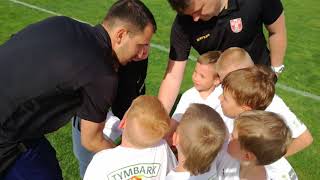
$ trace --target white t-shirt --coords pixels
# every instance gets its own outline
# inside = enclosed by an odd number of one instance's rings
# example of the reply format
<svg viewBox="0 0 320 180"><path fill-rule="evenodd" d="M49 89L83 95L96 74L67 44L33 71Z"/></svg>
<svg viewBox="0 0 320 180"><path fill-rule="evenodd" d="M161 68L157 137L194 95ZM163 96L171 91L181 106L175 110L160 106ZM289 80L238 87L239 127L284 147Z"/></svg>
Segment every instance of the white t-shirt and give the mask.
<svg viewBox="0 0 320 180"><path fill-rule="evenodd" d="M181 119L187 108L193 103L205 104L214 109L217 111L224 121L229 133L231 133L233 129L233 124L234 120L224 115L221 107L219 97L223 92L222 85L218 85L214 90L206 99L203 99L200 95L199 91L194 88L196 87L193 87L185 92L183 94L172 116L172 118L179 122Z"/></svg>
<svg viewBox="0 0 320 180"><path fill-rule="evenodd" d="M173 170L172 169L166 177L166 180L189 180L190 176L190 173L188 172L177 172Z"/></svg>
<svg viewBox="0 0 320 180"><path fill-rule="evenodd" d="M140 149L129 148L121 146L111 149L107 149L99 152L95 154L86 171L84 178L84 180L115 180L135 178L158 180L165 179L168 172L176 166L176 160L174 155L169 147L165 141L161 140L159 144L155 146L150 148Z"/></svg>
<svg viewBox="0 0 320 180"><path fill-rule="evenodd" d="M285 103L279 96L275 95L271 103L266 109L266 111L273 112L278 114L283 117L284 120L287 125L290 129L292 133L292 137L295 138L296 138L306 131L307 129L303 122L300 121L296 116L289 108Z"/></svg>
<svg viewBox="0 0 320 180"><path fill-rule="evenodd" d="M191 176L189 172L176 172L173 170L172 169L168 175L167 174L166 180L216 180L217 178L217 172L216 161L215 159L212 163L209 171L205 173L195 176Z"/></svg>
<svg viewBox="0 0 320 180"><path fill-rule="evenodd" d="M177 106L174 113L173 112L172 118L179 122L181 120L182 116L185 112L188 107L193 103L205 104L214 109L218 108L220 106L220 102L218 98L222 93L223 91L221 87L221 85L219 85L219 86L215 88L213 92L205 99L203 99L200 95L199 91L194 88L196 87L193 87L185 92L183 93Z"/></svg>
<svg viewBox="0 0 320 180"><path fill-rule="evenodd" d="M223 151L219 156L217 162L217 166L218 178L216 179L223 180L240 180L239 176L240 174L240 162L237 160L233 158L225 151ZM298 178L295 172L289 163L285 158L282 158L270 165L264 166L266 171L267 179L268 180L298 180Z"/></svg>

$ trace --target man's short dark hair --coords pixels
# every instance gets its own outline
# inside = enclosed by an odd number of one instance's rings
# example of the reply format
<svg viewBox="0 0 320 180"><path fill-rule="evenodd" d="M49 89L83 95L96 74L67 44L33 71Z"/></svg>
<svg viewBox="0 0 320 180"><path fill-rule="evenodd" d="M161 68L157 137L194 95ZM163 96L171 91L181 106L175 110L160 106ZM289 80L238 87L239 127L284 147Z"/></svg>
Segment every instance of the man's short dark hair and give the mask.
<svg viewBox="0 0 320 180"><path fill-rule="evenodd" d="M153 31L156 32L157 28L157 26L153 15L151 12L144 3L139 0L119 0L113 4L109 10L104 20L110 25L111 25L115 24L116 20L127 22L133 26L132 28L141 32L144 31L145 27L150 23L153 27Z"/></svg>
<svg viewBox="0 0 320 180"><path fill-rule="evenodd" d="M169 4L171 5L172 9L176 10L178 13L182 13L190 6L191 2L191 0L168 0Z"/></svg>

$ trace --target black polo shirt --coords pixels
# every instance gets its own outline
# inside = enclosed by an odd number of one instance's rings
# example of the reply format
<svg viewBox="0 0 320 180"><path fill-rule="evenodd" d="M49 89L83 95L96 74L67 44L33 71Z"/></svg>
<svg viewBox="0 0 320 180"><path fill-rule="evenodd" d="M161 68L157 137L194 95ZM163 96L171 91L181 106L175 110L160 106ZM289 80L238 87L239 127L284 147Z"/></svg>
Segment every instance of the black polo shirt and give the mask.
<svg viewBox="0 0 320 180"><path fill-rule="evenodd" d="M283 7L280 0L228 0L228 8L223 10L217 17L213 17L208 21L202 21L194 22L191 16L183 15L177 15L174 21L171 32L171 36L170 59L175 60L187 60L191 46L200 54L204 53L211 50L224 50L230 47L240 47L245 49L250 55L253 60L256 64L265 64L270 65L270 59L269 52L263 32L263 24L269 25L276 21L283 11Z"/></svg>
<svg viewBox="0 0 320 180"><path fill-rule="evenodd" d="M4 139L11 141L35 137L56 130L68 122L71 116L77 114L79 117L96 122L101 122L105 120L106 114L116 94L118 78L114 68L113 68L117 61L113 56L110 39L107 33L101 25L94 27L79 22L67 17L51 17L40 22L30 25L13 36L7 42L0 46L0 121L1 125L0 132L0 141Z"/></svg>
<svg viewBox="0 0 320 180"><path fill-rule="evenodd" d="M127 110L130 106L133 100L140 95L146 94L145 93L145 80L147 72L148 62L147 58L146 60L140 61L133 61L129 63L125 66L120 66L118 71L119 79L117 94L117 95L112 105L112 111L114 115L121 119Z"/></svg>

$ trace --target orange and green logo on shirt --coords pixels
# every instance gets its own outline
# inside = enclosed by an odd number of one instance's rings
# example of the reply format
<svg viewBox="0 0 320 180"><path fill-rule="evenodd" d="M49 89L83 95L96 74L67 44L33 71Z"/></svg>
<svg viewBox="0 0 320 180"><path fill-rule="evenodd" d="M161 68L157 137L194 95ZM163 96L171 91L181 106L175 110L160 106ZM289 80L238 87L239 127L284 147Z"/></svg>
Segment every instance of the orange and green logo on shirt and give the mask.
<svg viewBox="0 0 320 180"><path fill-rule="evenodd" d="M150 179L153 177L159 176L158 175L160 170L161 164L157 163L140 163L142 164L137 164L125 167L112 172L111 173L107 175L108 179L109 180L135 180Z"/></svg>
<svg viewBox="0 0 320 180"><path fill-rule="evenodd" d="M135 177L131 177L130 180L142 180L143 176L133 176Z"/></svg>

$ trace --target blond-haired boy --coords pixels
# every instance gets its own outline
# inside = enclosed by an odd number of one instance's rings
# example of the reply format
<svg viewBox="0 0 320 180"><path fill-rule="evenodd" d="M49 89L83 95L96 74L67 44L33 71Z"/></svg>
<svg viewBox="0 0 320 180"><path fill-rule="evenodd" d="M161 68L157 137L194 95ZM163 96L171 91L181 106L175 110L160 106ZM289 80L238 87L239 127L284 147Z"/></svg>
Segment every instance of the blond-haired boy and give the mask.
<svg viewBox="0 0 320 180"><path fill-rule="evenodd" d="M156 97L150 96L140 96L135 99L122 120L121 126L124 128L123 132L121 145L113 149L107 149L97 153L89 165L84 177L85 180L122 179L138 178L142 179L146 178L157 179L164 179L166 175L176 164L176 160L173 154L167 144L162 138L169 131L170 119L160 101Z"/></svg>
<svg viewBox="0 0 320 180"><path fill-rule="evenodd" d="M220 154L217 160L217 164L218 176L220 180L228 180L243 179L251 180L269 179L267 180L276 179L298 179L294 171L290 165L282 156L286 154L287 148L291 141L291 134L290 130L286 125L281 117L275 113L263 111L254 110L252 111L248 111L241 114L235 119L235 124L227 150ZM277 168L273 168L268 165L274 162L277 162Z"/></svg>
<svg viewBox="0 0 320 180"><path fill-rule="evenodd" d="M209 52L202 54L197 60L194 71L192 75L192 79L194 87L190 88L190 89L183 93L177 106L172 116L173 119L179 122L183 114L189 106L190 104L195 103L206 104L214 109L219 106L219 102L217 98L222 92L222 88L215 88L220 84L220 80L216 71L215 65L217 61L221 54L221 51L209 51Z"/></svg>
<svg viewBox="0 0 320 180"><path fill-rule="evenodd" d="M202 175L212 169L215 171L215 167L211 167L212 165L215 166L214 160L221 148L226 138L227 130L223 121L219 114L215 110L208 106L203 104L191 104L182 117L182 118L173 137L173 143L177 148L178 152L178 156L179 162L177 167L169 173L166 179L169 180L182 180L192 178L203 179L207 179L209 178Z"/></svg>
<svg viewBox="0 0 320 180"><path fill-rule="evenodd" d="M273 92L269 92L274 88L274 83L270 82L275 79L274 73L270 69L272 68L259 68L260 73L256 71L256 75L253 76L256 80L255 84L269 84L266 88L261 87L260 90L256 90L256 93L249 93L252 89L253 82L250 84L251 81L247 81L247 79L241 75L241 70L227 79L233 79L233 81L229 80L227 81L235 85L229 88L229 95L236 87L240 90L236 95L230 96L229 101L226 95L228 91L226 90L221 98L221 104L223 104L227 116L234 118L243 111L254 109L261 109L276 113L282 116L285 122L289 127L292 133L293 140L288 149L286 156L289 156L298 152L311 145L313 138L306 126L294 114L280 97L275 94L272 96ZM229 86L224 79L230 73L236 70L247 68L254 67L254 63L246 51L241 48L234 47L226 50L222 53L216 64L216 70L219 75L221 81L224 81L225 86ZM256 101L255 105L248 102L254 100ZM235 103L233 108L225 108L232 105L232 103ZM232 131L232 127L228 126L230 131ZM229 119L228 118L229 124L232 124ZM264 78L261 77L267 77L268 81Z"/></svg>
<svg viewBox="0 0 320 180"><path fill-rule="evenodd" d="M219 51L209 51L203 54L198 58L192 77L194 87L190 88L190 89L183 93L177 106L172 116L171 127L171 132L169 136L169 142L172 134L176 128L182 116L190 104L194 103L205 104L214 109L220 108L220 103L218 97L222 93L222 89L220 85L220 80L216 71L216 63L222 53ZM228 119L230 118L224 117L222 119ZM221 116L225 116L221 113L220 114Z"/></svg>

